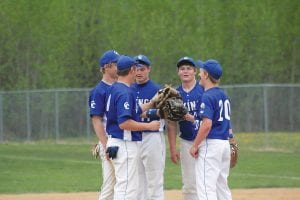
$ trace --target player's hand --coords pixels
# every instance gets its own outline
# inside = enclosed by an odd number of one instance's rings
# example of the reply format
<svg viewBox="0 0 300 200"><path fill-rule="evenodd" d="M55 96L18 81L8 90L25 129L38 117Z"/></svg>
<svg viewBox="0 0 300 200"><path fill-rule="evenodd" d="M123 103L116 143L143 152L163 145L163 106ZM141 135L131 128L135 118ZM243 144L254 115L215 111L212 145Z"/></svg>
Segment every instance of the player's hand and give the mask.
<svg viewBox="0 0 300 200"><path fill-rule="evenodd" d="M150 123L148 123L149 128L147 129L153 131L159 130L160 126L160 121L154 120L155 121L151 121Z"/></svg>
<svg viewBox="0 0 300 200"><path fill-rule="evenodd" d="M199 154L199 148L196 146L192 145L192 147L190 149L190 155L195 158L197 158Z"/></svg>
<svg viewBox="0 0 300 200"><path fill-rule="evenodd" d="M193 123L194 123L195 119L194 116L189 113L188 112L185 116L184 114L184 118L183 116L184 120L189 121Z"/></svg>
<svg viewBox="0 0 300 200"><path fill-rule="evenodd" d="M170 154L171 159L174 164L177 164L180 159L180 153L175 149L176 150L172 150L171 149Z"/></svg>
<svg viewBox="0 0 300 200"><path fill-rule="evenodd" d="M110 161L108 160L110 160L109 155L110 154L106 153L107 151L107 147L105 150L105 156L106 160Z"/></svg>

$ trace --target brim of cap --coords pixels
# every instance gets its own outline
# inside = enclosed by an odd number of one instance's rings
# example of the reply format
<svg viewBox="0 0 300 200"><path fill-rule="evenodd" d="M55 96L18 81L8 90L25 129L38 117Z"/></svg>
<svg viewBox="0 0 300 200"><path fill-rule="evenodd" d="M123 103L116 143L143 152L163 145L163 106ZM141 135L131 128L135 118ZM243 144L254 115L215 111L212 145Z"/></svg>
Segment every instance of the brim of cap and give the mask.
<svg viewBox="0 0 300 200"><path fill-rule="evenodd" d="M150 66L150 63L145 62L141 60L136 60L137 63L143 65Z"/></svg>
<svg viewBox="0 0 300 200"><path fill-rule="evenodd" d="M117 58L111 61L113 63L117 63L117 62L119 58Z"/></svg>
<svg viewBox="0 0 300 200"><path fill-rule="evenodd" d="M185 64L190 64L192 66L197 67L194 65L196 64L188 60L183 60L177 63L177 67L179 67Z"/></svg>
<svg viewBox="0 0 300 200"><path fill-rule="evenodd" d="M196 64L196 67L201 68L203 68L203 64L205 64L203 62L201 63L197 61L195 64Z"/></svg>
<svg viewBox="0 0 300 200"><path fill-rule="evenodd" d="M149 67L149 65L140 63L137 63L136 66L139 67L145 67L143 66Z"/></svg>

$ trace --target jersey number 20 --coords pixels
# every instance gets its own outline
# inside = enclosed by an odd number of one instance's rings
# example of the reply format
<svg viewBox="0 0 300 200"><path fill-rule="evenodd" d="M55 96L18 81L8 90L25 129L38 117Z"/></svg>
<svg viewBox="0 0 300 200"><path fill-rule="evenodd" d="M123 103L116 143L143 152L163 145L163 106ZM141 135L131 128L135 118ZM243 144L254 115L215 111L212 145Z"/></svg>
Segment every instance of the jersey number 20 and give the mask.
<svg viewBox="0 0 300 200"><path fill-rule="evenodd" d="M223 116L224 114L225 119L230 120L230 103L228 99L226 99L223 103L223 100L219 100L219 106L220 110L219 117L218 121L222 121L224 120Z"/></svg>

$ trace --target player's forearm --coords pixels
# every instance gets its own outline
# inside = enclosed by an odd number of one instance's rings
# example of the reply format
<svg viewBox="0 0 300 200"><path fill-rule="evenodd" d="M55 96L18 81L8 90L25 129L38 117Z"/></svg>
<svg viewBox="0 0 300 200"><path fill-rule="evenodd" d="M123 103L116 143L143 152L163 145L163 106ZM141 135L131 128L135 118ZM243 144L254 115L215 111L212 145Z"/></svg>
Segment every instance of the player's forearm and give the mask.
<svg viewBox="0 0 300 200"><path fill-rule="evenodd" d="M152 101L145 103L140 105L140 107L142 111L143 112L144 112L150 109L150 108L154 108L152 107L154 106Z"/></svg>
<svg viewBox="0 0 300 200"><path fill-rule="evenodd" d="M121 124L120 123L119 127L124 130L137 131L150 130L151 128L150 129L150 125L149 123L137 122L131 119L129 119L127 120Z"/></svg>
<svg viewBox="0 0 300 200"><path fill-rule="evenodd" d="M230 128L229 131L229 139L230 139L234 138L234 136L232 128Z"/></svg>
<svg viewBox="0 0 300 200"><path fill-rule="evenodd" d="M170 148L171 151L175 149L176 149L176 144L177 128L177 124L176 122L168 121L167 131L168 135L168 140Z"/></svg>
<svg viewBox="0 0 300 200"><path fill-rule="evenodd" d="M102 122L102 118L100 117L92 117L92 122L95 133L98 139L102 144L106 144L107 140L107 136L106 136L104 128Z"/></svg>

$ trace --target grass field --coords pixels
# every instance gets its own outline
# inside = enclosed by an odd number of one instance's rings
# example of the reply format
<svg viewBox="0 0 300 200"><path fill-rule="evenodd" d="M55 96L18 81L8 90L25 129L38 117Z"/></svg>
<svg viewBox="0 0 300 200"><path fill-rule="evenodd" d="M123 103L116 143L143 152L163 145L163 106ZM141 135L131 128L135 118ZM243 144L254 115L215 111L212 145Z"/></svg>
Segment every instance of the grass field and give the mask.
<svg viewBox="0 0 300 200"><path fill-rule="evenodd" d="M31 193L54 192L74 192L97 191L101 183L101 174L100 161L93 158L90 153L91 144L82 144L73 141L62 144L54 144L50 142L20 143L10 143L0 144L0 193ZM262 134L244 133L236 136L239 143L240 151L238 165L231 172L229 183L231 188L249 188L272 187L300 187L300 133L274 133ZM169 152L167 151L166 167L165 172L165 189L181 189L181 179L180 166L172 164L169 157Z"/></svg>

